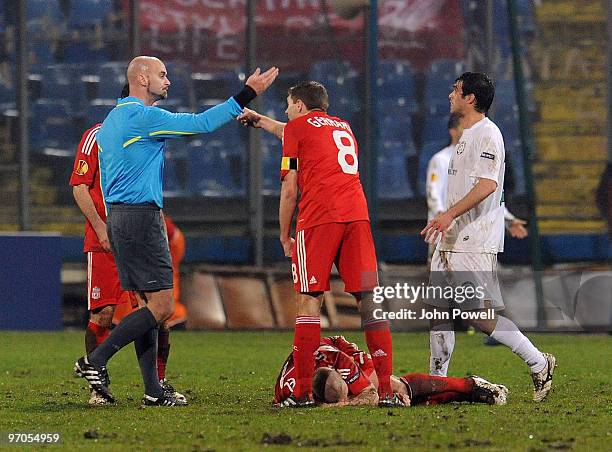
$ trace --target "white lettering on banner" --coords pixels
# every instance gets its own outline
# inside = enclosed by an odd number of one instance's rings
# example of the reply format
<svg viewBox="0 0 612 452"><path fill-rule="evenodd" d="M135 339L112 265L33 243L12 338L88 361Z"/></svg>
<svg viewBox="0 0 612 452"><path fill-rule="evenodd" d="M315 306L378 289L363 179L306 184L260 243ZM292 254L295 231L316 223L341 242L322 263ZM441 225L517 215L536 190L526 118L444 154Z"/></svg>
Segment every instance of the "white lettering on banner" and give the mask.
<svg viewBox="0 0 612 452"><path fill-rule="evenodd" d="M240 55L237 48L236 37L231 37L229 38L225 38L218 40L217 45L217 56L224 59L233 60L237 59Z"/></svg>

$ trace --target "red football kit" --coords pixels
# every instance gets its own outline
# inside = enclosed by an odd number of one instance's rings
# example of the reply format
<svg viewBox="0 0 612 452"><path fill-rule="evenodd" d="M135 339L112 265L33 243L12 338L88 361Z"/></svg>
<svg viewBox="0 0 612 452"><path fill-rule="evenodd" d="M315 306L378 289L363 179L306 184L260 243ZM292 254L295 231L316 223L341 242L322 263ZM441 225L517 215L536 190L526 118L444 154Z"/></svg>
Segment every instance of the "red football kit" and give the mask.
<svg viewBox="0 0 612 452"><path fill-rule="evenodd" d="M335 336L322 339L315 356L315 369L322 367L329 367L338 371L347 385L350 395L357 395L371 384L368 377L374 370L373 364L370 355L358 349L356 345L348 342L343 336ZM293 354L289 354L276 381L274 402L279 403L288 397L293 393L296 382L296 372L293 359Z"/></svg>
<svg viewBox="0 0 612 452"><path fill-rule="evenodd" d="M130 299L130 294L121 289L116 266L112 253L104 251L99 242L96 232L88 219L86 219L85 229L84 250L87 254L88 260L88 275L87 279L88 301L88 309L92 311L110 305L116 305ZM96 135L102 124L97 124L84 133L78 146L73 169L69 184L74 186L83 184L89 186L89 192L97 212L101 219L106 221L106 212L100 182L98 151Z"/></svg>
<svg viewBox="0 0 612 452"><path fill-rule="evenodd" d="M316 352L315 369L322 367L329 367L338 371L348 387L348 394L354 397L370 385L369 376L375 371L371 356L361 350L353 343L348 342L344 336L333 336L323 338ZM433 405L456 402L472 401L472 393L474 386L473 380L469 378L441 377L415 373L410 373L398 378L406 387L411 400L411 405ZM292 355L289 355L282 368L275 385L274 403L280 403L294 392L296 381L296 374Z"/></svg>
<svg viewBox="0 0 612 452"><path fill-rule="evenodd" d="M319 292L329 290L329 276L334 262L345 284L345 292L356 292L372 290L378 283L376 255L370 228L367 204L359 177L357 143L348 122L336 117L332 117L321 111L316 110L288 122L284 128L283 139L283 155L281 167L281 180L291 170L297 170L300 197L296 231L296 240L293 252L292 267L294 286L297 292Z"/></svg>

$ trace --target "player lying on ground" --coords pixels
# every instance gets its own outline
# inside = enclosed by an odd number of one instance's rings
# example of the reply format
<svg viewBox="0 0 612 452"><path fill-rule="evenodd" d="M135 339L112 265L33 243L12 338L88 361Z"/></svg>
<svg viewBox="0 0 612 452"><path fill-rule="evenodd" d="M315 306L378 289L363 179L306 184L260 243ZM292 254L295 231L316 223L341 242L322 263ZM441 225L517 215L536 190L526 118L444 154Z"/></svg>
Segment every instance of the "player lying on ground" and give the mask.
<svg viewBox="0 0 612 452"><path fill-rule="evenodd" d="M324 337L316 353L315 364L316 369L313 380L313 393L316 401L331 406L377 405L379 400L377 391L378 379L370 355L362 351L353 343L348 342L343 336ZM402 400L405 406L421 404L430 405L454 402L470 402L502 405L506 403L508 391L505 386L491 383L477 376L463 378L430 376L426 374L411 373L401 377L391 376L391 385L393 390ZM284 363L276 383L274 401L280 407L284 401L289 400L296 383L296 374L292 353Z"/></svg>

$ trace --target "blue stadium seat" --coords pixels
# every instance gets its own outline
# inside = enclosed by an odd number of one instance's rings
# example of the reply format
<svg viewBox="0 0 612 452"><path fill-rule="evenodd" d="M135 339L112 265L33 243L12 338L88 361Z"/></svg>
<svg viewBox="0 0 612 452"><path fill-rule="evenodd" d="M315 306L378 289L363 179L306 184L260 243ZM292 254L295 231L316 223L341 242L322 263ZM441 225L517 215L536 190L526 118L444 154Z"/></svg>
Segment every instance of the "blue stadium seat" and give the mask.
<svg viewBox="0 0 612 452"><path fill-rule="evenodd" d="M44 17L48 17L54 22L60 22L63 18L59 5L59 0L27 0L27 20L28 26L43 19Z"/></svg>
<svg viewBox="0 0 612 452"><path fill-rule="evenodd" d="M169 91L169 100L178 100L181 105L188 106L193 105L193 90L192 69L190 65L188 64L173 62L165 63L171 85Z"/></svg>
<svg viewBox="0 0 612 452"><path fill-rule="evenodd" d="M191 193L197 195L224 197L243 197L246 193L245 168L238 155L229 153L223 143L216 140L208 141L204 143L200 140L195 140L190 143L189 158L187 169L187 190Z"/></svg>
<svg viewBox="0 0 612 452"><path fill-rule="evenodd" d="M407 157L405 151L401 149L396 149L392 150L388 149L384 154L379 154L378 158L377 179L377 191L379 199L397 200L404 199L408 199L415 196L409 182L407 172Z"/></svg>
<svg viewBox="0 0 612 452"><path fill-rule="evenodd" d="M77 0L71 2L71 8L69 22L70 28L84 28L103 24L108 16L112 12L113 0Z"/></svg>
<svg viewBox="0 0 612 452"><path fill-rule="evenodd" d="M118 98L122 89L126 82L126 77L125 73L126 69L125 63L121 62L102 63L97 69L96 74L99 78L98 88L96 97L101 98Z"/></svg>
<svg viewBox="0 0 612 452"><path fill-rule="evenodd" d="M424 144L431 142L447 141L449 140L448 127L448 116L429 115L425 119L425 121L422 140Z"/></svg>
<svg viewBox="0 0 612 452"><path fill-rule="evenodd" d="M399 115L388 114L382 116L382 120L379 125L380 143L382 149L392 147L400 147L402 148L411 155L415 155L415 147L413 137L412 121L410 116L398 114Z"/></svg>
<svg viewBox="0 0 612 452"><path fill-rule="evenodd" d="M102 63L108 60L109 55L106 47L101 47L93 48L92 43L80 38L70 41L67 45L64 51L64 61L72 63L88 63L97 62Z"/></svg>
<svg viewBox="0 0 612 452"><path fill-rule="evenodd" d="M74 148L76 145L75 133L72 115L69 104L65 101L52 100L48 99L41 99L32 104L32 118L30 130L31 135L30 139L34 148L43 153L55 155L74 155Z"/></svg>
<svg viewBox="0 0 612 452"><path fill-rule="evenodd" d="M313 63L310 73L311 79L320 82L326 87L330 100L330 110L332 115L339 116L350 116L355 112L359 111L359 94L357 79L357 73L350 66L347 62L332 60L325 60Z"/></svg>
<svg viewBox="0 0 612 452"><path fill-rule="evenodd" d="M184 181L182 181L178 174L179 173L178 168L182 163L185 163L185 159L176 156L166 151L165 155L164 172L163 193L164 197L178 197L185 196L186 192L184 186Z"/></svg>
<svg viewBox="0 0 612 452"><path fill-rule="evenodd" d="M86 113L87 124L90 125L103 122L106 117L111 110L116 106L117 102L112 99L95 99L89 103Z"/></svg>
<svg viewBox="0 0 612 452"><path fill-rule="evenodd" d="M377 81L379 99L396 99L400 98L405 100L405 102L414 104L415 91L414 80L414 74L410 62L401 60L380 60Z"/></svg>
<svg viewBox="0 0 612 452"><path fill-rule="evenodd" d="M426 73L425 95L424 99L425 103L429 110L429 113L434 114L448 113L449 109L449 105L448 96L452 89L453 84L456 78L460 76L464 71L464 66L461 61L452 59L439 59L433 61Z"/></svg>
<svg viewBox="0 0 612 452"><path fill-rule="evenodd" d="M41 76L41 97L44 98L70 102L73 112L81 112L87 107L87 95L85 86L79 77L80 68L72 65L57 64L55 65L41 66L37 67Z"/></svg>
<svg viewBox="0 0 612 452"><path fill-rule="evenodd" d="M282 157L282 149L280 140L267 134L262 137L262 161L263 183L263 193L266 195L278 195L280 192L280 165Z"/></svg>

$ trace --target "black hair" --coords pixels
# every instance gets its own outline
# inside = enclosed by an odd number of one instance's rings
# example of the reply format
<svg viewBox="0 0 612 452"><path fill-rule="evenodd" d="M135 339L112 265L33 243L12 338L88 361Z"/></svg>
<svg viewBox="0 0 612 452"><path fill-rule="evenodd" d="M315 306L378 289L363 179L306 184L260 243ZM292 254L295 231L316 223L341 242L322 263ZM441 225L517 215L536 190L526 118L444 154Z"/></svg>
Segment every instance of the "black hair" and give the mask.
<svg viewBox="0 0 612 452"><path fill-rule="evenodd" d="M462 92L464 97L471 94L474 94L476 101L474 105L476 111L486 114L491 106L494 96L495 91L493 83L487 75L483 73L471 72L466 72L456 79L456 82L462 81Z"/></svg>
<svg viewBox="0 0 612 452"><path fill-rule="evenodd" d="M319 109L326 112L329 106L329 100L327 90L321 83L314 81L302 81L290 88L289 87L288 93L294 102L298 100L302 100L308 110Z"/></svg>
<svg viewBox="0 0 612 452"><path fill-rule="evenodd" d="M124 98L129 96L130 95L129 90L129 84L126 83L123 87L121 93L120 98Z"/></svg>

